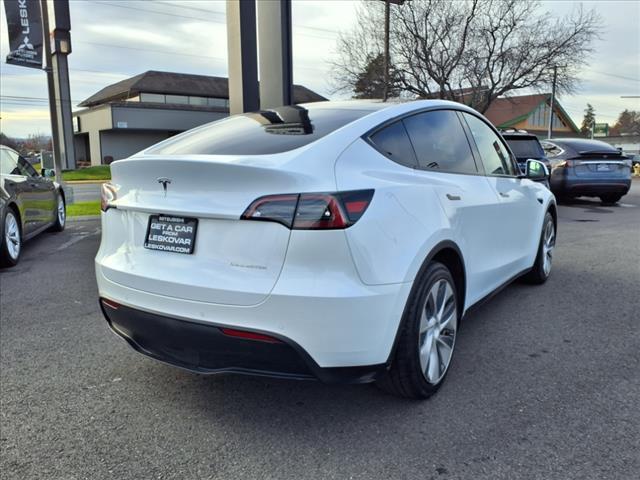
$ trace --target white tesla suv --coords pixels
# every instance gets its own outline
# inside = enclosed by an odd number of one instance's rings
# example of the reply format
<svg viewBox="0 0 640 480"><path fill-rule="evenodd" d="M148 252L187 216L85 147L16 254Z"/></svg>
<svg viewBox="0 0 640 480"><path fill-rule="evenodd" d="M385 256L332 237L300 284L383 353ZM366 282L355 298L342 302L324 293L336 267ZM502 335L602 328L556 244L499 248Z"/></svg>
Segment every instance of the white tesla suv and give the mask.
<svg viewBox="0 0 640 480"><path fill-rule="evenodd" d="M112 164L112 181L103 187L102 240L95 264L102 309L111 328L137 351L164 362L200 373L232 372L295 378L316 378L326 382L378 382L388 390L407 397L426 398L438 389L449 369L461 318L471 306L522 274L534 283L544 283L550 272L556 229L556 205L552 193L539 182L549 174L544 165L531 160L524 176L500 134L478 112L457 103L427 100L396 104L367 101L312 103L234 116L193 129Z"/></svg>

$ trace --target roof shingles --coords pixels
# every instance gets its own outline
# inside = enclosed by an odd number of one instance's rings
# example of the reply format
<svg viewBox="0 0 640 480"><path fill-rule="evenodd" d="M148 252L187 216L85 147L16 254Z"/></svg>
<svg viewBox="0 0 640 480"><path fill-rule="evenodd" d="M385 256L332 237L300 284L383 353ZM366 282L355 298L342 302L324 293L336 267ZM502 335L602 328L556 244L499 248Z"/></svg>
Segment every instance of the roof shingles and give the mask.
<svg viewBox="0 0 640 480"><path fill-rule="evenodd" d="M82 107L90 107L114 101L118 101L137 96L141 93L154 93L224 98L228 98L228 78L156 71L148 71L105 87L78 105ZM301 85L294 85L294 103L303 103L328 100L326 98Z"/></svg>

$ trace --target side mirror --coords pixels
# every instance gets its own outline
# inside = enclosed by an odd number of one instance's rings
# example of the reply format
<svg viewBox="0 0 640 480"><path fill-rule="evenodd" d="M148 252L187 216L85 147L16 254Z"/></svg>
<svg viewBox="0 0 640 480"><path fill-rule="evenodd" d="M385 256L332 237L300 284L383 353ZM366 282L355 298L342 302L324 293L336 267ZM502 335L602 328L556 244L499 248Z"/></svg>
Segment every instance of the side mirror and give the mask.
<svg viewBox="0 0 640 480"><path fill-rule="evenodd" d="M545 180L549 178L550 174L548 169L546 165L542 162L538 160L533 159L529 159L526 163L526 168L525 177L535 181Z"/></svg>
<svg viewBox="0 0 640 480"><path fill-rule="evenodd" d="M55 177L55 171L52 169L42 168L41 171L41 176L45 178L51 178Z"/></svg>

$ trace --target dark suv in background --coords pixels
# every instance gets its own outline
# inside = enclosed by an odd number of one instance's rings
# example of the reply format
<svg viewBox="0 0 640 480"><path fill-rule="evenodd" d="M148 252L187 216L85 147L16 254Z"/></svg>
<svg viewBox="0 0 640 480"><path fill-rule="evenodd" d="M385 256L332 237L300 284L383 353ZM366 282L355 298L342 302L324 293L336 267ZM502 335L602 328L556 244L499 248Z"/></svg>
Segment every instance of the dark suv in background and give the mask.
<svg viewBox="0 0 640 480"><path fill-rule="evenodd" d="M506 141L517 160L518 165L523 173L526 171L526 164L528 159L532 159L537 160L545 164L549 170L551 170L549 161L541 144L536 135L527 132L523 130L502 130L501 134Z"/></svg>
<svg viewBox="0 0 640 480"><path fill-rule="evenodd" d="M631 184L631 163L628 157L612 146L602 141L576 138L542 140L542 144L552 164L550 183L551 189L556 196L561 199L569 199L580 196L599 197L604 204L614 204L629 191Z"/></svg>

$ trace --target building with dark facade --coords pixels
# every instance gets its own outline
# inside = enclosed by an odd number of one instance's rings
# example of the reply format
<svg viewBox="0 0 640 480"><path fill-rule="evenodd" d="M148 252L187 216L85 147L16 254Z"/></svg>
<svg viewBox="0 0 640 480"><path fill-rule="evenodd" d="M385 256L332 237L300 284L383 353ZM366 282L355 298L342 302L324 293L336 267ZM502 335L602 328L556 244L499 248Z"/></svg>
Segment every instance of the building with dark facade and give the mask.
<svg viewBox="0 0 640 480"><path fill-rule="evenodd" d="M108 86L79 104L84 109L74 112L74 142L77 162L81 165L99 165L129 156L147 147L176 134L206 123L229 116L228 78L155 71L148 71ZM320 95L300 85L294 85L294 103L304 103L327 100Z"/></svg>

